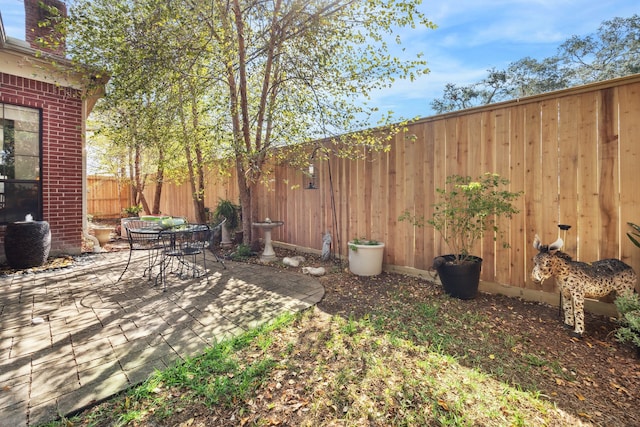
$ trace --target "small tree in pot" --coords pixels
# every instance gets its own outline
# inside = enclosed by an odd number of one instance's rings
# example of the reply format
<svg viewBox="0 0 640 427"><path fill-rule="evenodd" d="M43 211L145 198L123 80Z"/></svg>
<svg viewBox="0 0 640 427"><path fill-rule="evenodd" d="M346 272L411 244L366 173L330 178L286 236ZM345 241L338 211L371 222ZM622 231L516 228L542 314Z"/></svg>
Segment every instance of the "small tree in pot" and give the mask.
<svg viewBox="0 0 640 427"><path fill-rule="evenodd" d="M407 220L416 226L432 225L439 233L452 254L437 257L434 261L434 267L438 272L446 291L454 296L465 299L475 298L477 290L482 259L469 253L477 242L488 231L494 232L494 239L501 235L497 222L499 218L509 218L520 211L512 204L522 193L508 191L509 180L493 173L486 173L473 180L470 176L452 175L447 177L445 188L435 189L441 200L433 205L434 209L433 217L425 221L424 216L417 217L406 210L398 220ZM451 271L455 277L451 283L447 283L447 274ZM465 289L459 289L458 284L452 282L460 282ZM466 278L467 269L472 278Z"/></svg>

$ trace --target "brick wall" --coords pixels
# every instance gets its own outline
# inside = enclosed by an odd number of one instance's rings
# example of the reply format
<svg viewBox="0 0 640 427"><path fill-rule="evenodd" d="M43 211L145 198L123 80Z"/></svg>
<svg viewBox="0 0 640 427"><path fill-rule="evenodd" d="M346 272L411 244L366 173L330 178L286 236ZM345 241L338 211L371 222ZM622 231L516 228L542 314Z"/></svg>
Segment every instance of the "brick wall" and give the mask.
<svg viewBox="0 0 640 427"><path fill-rule="evenodd" d="M79 91L17 76L0 73L0 102L9 104L42 109L42 155L43 219L50 224L52 236L51 254L60 253L77 254L81 252L82 236L82 101ZM0 248L0 253L4 258L4 243ZM4 226L0 232L4 239Z"/></svg>

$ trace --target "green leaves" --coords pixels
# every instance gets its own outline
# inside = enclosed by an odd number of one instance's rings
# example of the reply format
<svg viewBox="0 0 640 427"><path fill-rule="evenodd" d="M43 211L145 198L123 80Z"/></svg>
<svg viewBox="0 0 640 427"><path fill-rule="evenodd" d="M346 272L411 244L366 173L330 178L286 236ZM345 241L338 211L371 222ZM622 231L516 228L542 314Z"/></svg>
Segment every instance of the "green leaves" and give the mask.
<svg viewBox="0 0 640 427"><path fill-rule="evenodd" d="M640 248L640 226L630 222L628 222L628 225L635 231L629 232L627 232L627 235L634 245Z"/></svg>
<svg viewBox="0 0 640 427"><path fill-rule="evenodd" d="M497 222L498 218L509 218L520 211L512 204L522 193L508 191L509 180L493 173L486 173L474 179L468 176L452 175L446 178L446 187L435 189L440 197L440 201L434 205L434 214L425 222L437 230L454 254L459 256L460 263L469 255L475 244L488 231L494 232L494 241L501 233ZM423 218L412 218L406 212L399 218L412 220L414 225L419 226L423 225Z"/></svg>

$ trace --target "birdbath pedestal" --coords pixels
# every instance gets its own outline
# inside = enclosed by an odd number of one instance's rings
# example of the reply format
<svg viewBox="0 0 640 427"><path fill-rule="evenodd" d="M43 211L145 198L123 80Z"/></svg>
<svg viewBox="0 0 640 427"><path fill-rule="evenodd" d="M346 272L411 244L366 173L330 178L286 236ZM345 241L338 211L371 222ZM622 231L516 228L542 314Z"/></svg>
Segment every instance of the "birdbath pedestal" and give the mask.
<svg viewBox="0 0 640 427"><path fill-rule="evenodd" d="M268 219L263 222L255 222L251 224L255 228L262 229L264 233L264 243L265 245L264 250L260 258L261 261L267 263L276 260L276 256L272 245L271 236L271 229L284 225L284 221L272 221Z"/></svg>

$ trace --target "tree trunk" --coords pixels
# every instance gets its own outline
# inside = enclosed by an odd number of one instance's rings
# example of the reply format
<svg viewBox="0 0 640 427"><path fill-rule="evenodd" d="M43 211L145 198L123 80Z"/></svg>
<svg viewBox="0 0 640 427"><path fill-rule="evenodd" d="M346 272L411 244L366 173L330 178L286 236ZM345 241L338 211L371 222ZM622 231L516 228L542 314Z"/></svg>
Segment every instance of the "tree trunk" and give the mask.
<svg viewBox="0 0 640 427"><path fill-rule="evenodd" d="M141 172L141 149L139 144L135 144L134 153L134 168L133 166L134 175L132 178L134 194L134 205L142 204L143 209L146 214L152 214L143 192L145 185L146 181L146 177Z"/></svg>
<svg viewBox="0 0 640 427"><path fill-rule="evenodd" d="M160 215L160 204L162 191L164 172L163 168L159 167L157 171L156 180L156 185L154 197L154 201L153 206L152 215Z"/></svg>
<svg viewBox="0 0 640 427"><path fill-rule="evenodd" d="M253 219L251 208L251 190L248 186L243 174L239 173L238 176L238 184L240 196L240 201L242 213L243 244L253 247L253 241L252 237L253 233L252 225Z"/></svg>

